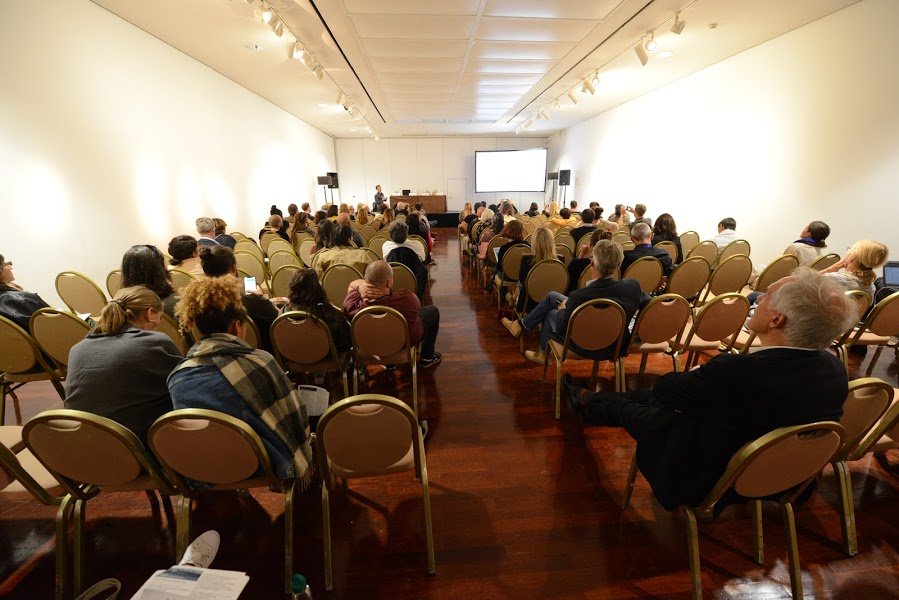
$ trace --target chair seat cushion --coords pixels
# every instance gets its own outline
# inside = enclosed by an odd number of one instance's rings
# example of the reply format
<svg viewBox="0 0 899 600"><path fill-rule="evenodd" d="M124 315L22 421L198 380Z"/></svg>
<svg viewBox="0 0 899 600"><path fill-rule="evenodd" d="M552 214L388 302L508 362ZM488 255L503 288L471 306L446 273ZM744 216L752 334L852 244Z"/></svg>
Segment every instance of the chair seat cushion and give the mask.
<svg viewBox="0 0 899 600"><path fill-rule="evenodd" d="M341 478L346 479L358 478L400 472L410 470L414 468L414 456L413 447L410 443L409 451L402 458L392 465L373 472L355 471L344 469L332 462L331 468L334 475Z"/></svg>
<svg viewBox="0 0 899 600"><path fill-rule="evenodd" d="M664 342L657 343L637 342L632 343L629 348L629 353L660 353L668 351L670 348L669 340Z"/></svg>
<svg viewBox="0 0 899 600"><path fill-rule="evenodd" d="M28 449L24 449L15 455L25 471L30 474L32 478L52 496L63 496L65 492L62 486ZM0 491L0 498L7 500L30 500L35 498L19 481L14 481Z"/></svg>
<svg viewBox="0 0 899 600"><path fill-rule="evenodd" d="M23 427L19 426L0 426L0 442L14 453L18 453L25 447L22 438L22 433Z"/></svg>

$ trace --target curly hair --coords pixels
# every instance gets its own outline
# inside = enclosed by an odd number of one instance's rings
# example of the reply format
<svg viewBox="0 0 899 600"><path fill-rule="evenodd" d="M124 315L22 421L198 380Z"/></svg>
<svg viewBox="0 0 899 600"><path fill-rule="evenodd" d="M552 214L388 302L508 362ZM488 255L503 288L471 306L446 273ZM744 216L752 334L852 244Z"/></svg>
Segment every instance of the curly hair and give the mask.
<svg viewBox="0 0 899 600"><path fill-rule="evenodd" d="M230 326L236 321L244 321L247 317L247 312L243 305L242 296L238 280L230 277L196 279L181 291L181 298L174 310L182 331L190 333L195 326L204 337L217 333L227 333Z"/></svg>

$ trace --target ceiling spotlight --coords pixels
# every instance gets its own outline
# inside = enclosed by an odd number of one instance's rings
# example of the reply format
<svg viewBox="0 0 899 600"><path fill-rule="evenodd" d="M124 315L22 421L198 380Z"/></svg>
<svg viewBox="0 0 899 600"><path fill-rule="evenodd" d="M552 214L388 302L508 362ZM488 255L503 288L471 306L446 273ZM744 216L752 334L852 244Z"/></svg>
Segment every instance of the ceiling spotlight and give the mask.
<svg viewBox="0 0 899 600"><path fill-rule="evenodd" d="M647 52L644 47L642 40L633 46L633 48L643 66L647 64L649 57Z"/></svg>
<svg viewBox="0 0 899 600"><path fill-rule="evenodd" d="M275 18L270 24L276 36L280 38L283 36L285 29L283 21L279 18Z"/></svg>
<svg viewBox="0 0 899 600"><path fill-rule="evenodd" d="M648 52L652 52L656 50L658 45L654 38L654 32L650 31L648 35L648 39L644 37L644 41L643 43L644 49Z"/></svg>
<svg viewBox="0 0 899 600"><path fill-rule="evenodd" d="M560 109L561 107L560 101L559 98L556 98L553 104L553 108L556 109Z"/></svg>
<svg viewBox="0 0 899 600"><path fill-rule="evenodd" d="M301 60L302 55L305 50L299 42L296 42L292 45L291 50L290 57L295 60Z"/></svg>
<svg viewBox="0 0 899 600"><path fill-rule="evenodd" d="M313 74L314 74L317 79L322 80L324 76L324 71L321 65L315 65L312 69Z"/></svg>
<svg viewBox="0 0 899 600"><path fill-rule="evenodd" d="M680 35L683 31L685 27L685 21L680 18L680 13L679 11L675 13L675 19L673 24L671 28L671 32Z"/></svg>
<svg viewBox="0 0 899 600"><path fill-rule="evenodd" d="M260 15L261 21L267 24L272 20L273 16L273 12L270 7L266 6L265 5Z"/></svg>
<svg viewBox="0 0 899 600"><path fill-rule="evenodd" d="M346 95L341 91L343 90L338 90L336 102L337 105L341 105L343 104L345 99L346 99Z"/></svg>
<svg viewBox="0 0 899 600"><path fill-rule="evenodd" d="M350 117L351 116L352 117L356 115L357 110L356 107L351 105L347 110Z"/></svg>
<svg viewBox="0 0 899 600"><path fill-rule="evenodd" d="M596 91L595 88L589 79L584 79L581 91L584 92L588 92L592 95L594 95Z"/></svg>
<svg viewBox="0 0 899 600"><path fill-rule="evenodd" d="M576 95L574 89L572 89L567 92L567 95L571 101L573 105L577 105L578 104L578 100Z"/></svg>
<svg viewBox="0 0 899 600"><path fill-rule="evenodd" d="M592 81L595 84L599 83L599 75L598 71L596 71L593 76Z"/></svg>
<svg viewBox="0 0 899 600"><path fill-rule="evenodd" d="M538 111L538 116L544 120L549 120L549 118L548 113L547 113L545 108L543 108Z"/></svg>

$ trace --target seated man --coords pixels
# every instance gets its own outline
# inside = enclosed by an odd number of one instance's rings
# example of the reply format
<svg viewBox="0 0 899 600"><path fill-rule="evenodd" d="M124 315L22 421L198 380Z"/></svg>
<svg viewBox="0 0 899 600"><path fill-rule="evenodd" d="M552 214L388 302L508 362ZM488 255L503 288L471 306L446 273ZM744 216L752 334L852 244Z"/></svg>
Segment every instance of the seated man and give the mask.
<svg viewBox="0 0 899 600"><path fill-rule="evenodd" d="M736 227L736 221L732 218L725 218L720 221L718 225L718 235L713 238L712 239L718 248L719 253L729 244L737 239L737 235L735 231Z"/></svg>
<svg viewBox="0 0 899 600"><path fill-rule="evenodd" d="M429 368L440 363L442 355L434 349L439 327L440 316L437 307L430 305L422 306L417 296L409 290L392 291L393 279L392 269L386 261L381 260L372 263L366 268L364 278L350 283L343 307L348 319L351 320L361 310L369 306L385 306L395 309L401 313L408 323L411 342L414 346L421 343L421 352L418 363L420 368Z"/></svg>
<svg viewBox="0 0 899 600"><path fill-rule="evenodd" d="M581 246L576 257L572 259L567 268L569 276L569 283L566 292L568 294L579 287L579 280L582 274L592 263L592 253L596 243L602 239L611 240L612 234L597 227L593 231L590 235L589 245Z"/></svg>
<svg viewBox="0 0 899 600"><path fill-rule="evenodd" d="M391 239L383 244L382 249L384 259L390 263L400 263L408 267L416 277L417 285L416 295L423 300L427 284L428 271L424 261L425 255L421 242L415 240L408 240L408 226L403 221L395 221L390 224L388 231Z"/></svg>
<svg viewBox="0 0 899 600"><path fill-rule="evenodd" d="M580 213L582 223L577 227L571 230L571 234L577 246L583 236L592 234L596 228L595 219L595 212L591 209L587 208Z"/></svg>
<svg viewBox="0 0 899 600"><path fill-rule="evenodd" d="M631 228L631 238L635 246L632 250L624 251L624 258L621 267L622 277L630 265L640 258L647 256L655 257L661 262L664 276L668 276L674 267L668 252L662 248L654 247L652 243L653 232L646 223L639 223Z"/></svg>
<svg viewBox="0 0 899 600"><path fill-rule="evenodd" d="M649 300L648 296L642 292L638 282L631 279L616 281L613 277L623 258L621 246L609 240L601 240L594 246L591 266L593 270L594 280L586 287L575 290L567 297L557 292L550 292L533 311L529 312L522 321L513 321L507 318L502 319L503 325L516 337L521 336L522 329L533 330L542 322L541 336L538 350L524 352L527 359L539 364L544 364L546 347L550 339L563 343L569 319L577 307L588 301L603 298L615 301L625 310L626 322L630 322L640 305ZM578 353L584 352L573 345ZM601 359L602 351L596 358Z"/></svg>
<svg viewBox="0 0 899 600"><path fill-rule="evenodd" d="M631 228L640 223L645 223L652 229L652 219L645 217L646 207L644 204L638 203L633 206L633 208L627 207L626 209L633 214L635 218L630 224Z"/></svg>
<svg viewBox="0 0 899 600"><path fill-rule="evenodd" d="M215 239L215 225L212 219L207 217L199 217L195 222L198 235L198 246L213 246L221 244Z"/></svg>
<svg viewBox="0 0 899 600"><path fill-rule="evenodd" d="M266 225L259 233L259 240L261 241L263 236L268 233L273 233L278 235L283 239L290 241L287 233L284 227L284 222L282 216L273 213L269 218Z"/></svg>
<svg viewBox="0 0 899 600"><path fill-rule="evenodd" d="M826 349L835 337L847 329L854 313L840 285L804 266L772 285L762 298L747 326L757 333L763 347L747 355L720 354L693 371L668 373L659 379L652 390L618 393L593 393L566 380L571 410L582 415L587 424L624 427L637 442L637 465L650 484L658 501L669 511L683 504L695 505L702 501L722 474L733 454L747 443L779 427L839 419L848 389L847 374L840 361Z"/></svg>

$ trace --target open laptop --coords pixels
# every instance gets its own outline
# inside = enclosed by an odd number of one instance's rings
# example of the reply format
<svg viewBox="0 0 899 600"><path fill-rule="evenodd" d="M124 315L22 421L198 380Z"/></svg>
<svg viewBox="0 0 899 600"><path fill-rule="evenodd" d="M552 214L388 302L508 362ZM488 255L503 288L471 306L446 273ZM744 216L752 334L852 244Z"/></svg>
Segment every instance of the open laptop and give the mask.
<svg viewBox="0 0 899 600"><path fill-rule="evenodd" d="M402 195L404 196L408 196L411 194L411 190L407 189L403 189L402 191Z"/></svg>
<svg viewBox="0 0 899 600"><path fill-rule="evenodd" d="M883 270L884 283L886 286L899 287L899 261L889 261L884 265Z"/></svg>

